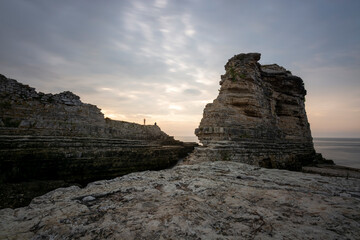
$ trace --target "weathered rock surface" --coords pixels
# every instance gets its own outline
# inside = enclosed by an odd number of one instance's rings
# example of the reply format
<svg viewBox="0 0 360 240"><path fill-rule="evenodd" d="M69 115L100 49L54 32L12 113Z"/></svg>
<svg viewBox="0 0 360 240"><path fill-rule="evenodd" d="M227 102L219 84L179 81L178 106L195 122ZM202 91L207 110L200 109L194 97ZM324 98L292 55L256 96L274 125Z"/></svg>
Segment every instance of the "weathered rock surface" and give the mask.
<svg viewBox="0 0 360 240"><path fill-rule="evenodd" d="M134 173L111 180L95 182L82 189L75 187L58 189L33 200L30 206L13 210L7 209L0 210L0 239L360 239L360 179L330 177L273 169L266 169L240 163L219 161L203 163L196 165L184 165L163 171Z"/></svg>
<svg viewBox="0 0 360 240"><path fill-rule="evenodd" d="M55 188L75 183L84 184L97 180L112 178L136 171L165 169L174 165L192 151L196 144L186 144L176 140L165 133L156 125L143 125L121 121L116 121L106 118L96 106L82 103L79 97L69 91L54 95L38 93L32 88L0 75L0 208L23 206L29 203L32 197L41 195ZM34 191L25 191L29 187Z"/></svg>
<svg viewBox="0 0 360 240"><path fill-rule="evenodd" d="M194 149L194 144L180 143L176 145L164 145L160 143L141 140L131 140L77 137L23 136L0 136L0 208L25 206L30 203L31 199L59 187L69 186L76 183L83 185L95 180L108 179L138 171L163 169L173 166L181 159Z"/></svg>
<svg viewBox="0 0 360 240"><path fill-rule="evenodd" d="M78 96L68 91L53 95L36 92L34 88L22 84L13 79L9 79L0 74L0 134L5 135L17 135L60 136L108 138L134 139L149 140L172 140L167 134L161 131L157 125L143 125L121 121L117 121L105 118L102 112L94 105L82 103Z"/></svg>
<svg viewBox="0 0 360 240"><path fill-rule="evenodd" d="M360 180L360 169L343 166L337 165L331 164L333 165L323 164L316 164L316 166L306 166L302 168L302 172L311 173L315 173L326 176L332 176L350 178L348 177L355 178L359 178Z"/></svg>
<svg viewBox="0 0 360 240"><path fill-rule="evenodd" d="M302 79L293 75L285 69L275 64L271 65L259 65L260 57L260 53L236 54L225 66L226 73L221 76L219 96L211 103L206 105L200 125L195 132L204 147L196 149L193 158L189 158L189 162L216 160L226 160L237 161L265 167L298 170L304 165L312 162L315 158L315 154L310 129L305 110L305 96L306 92Z"/></svg>

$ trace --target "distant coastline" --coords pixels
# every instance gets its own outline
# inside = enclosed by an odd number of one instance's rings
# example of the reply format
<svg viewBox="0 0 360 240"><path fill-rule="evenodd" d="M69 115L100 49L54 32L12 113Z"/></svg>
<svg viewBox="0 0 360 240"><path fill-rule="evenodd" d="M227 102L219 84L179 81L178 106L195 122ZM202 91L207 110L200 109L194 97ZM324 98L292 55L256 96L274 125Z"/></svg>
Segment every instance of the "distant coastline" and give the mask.
<svg viewBox="0 0 360 240"><path fill-rule="evenodd" d="M360 168L360 138L338 138L330 137L332 138L318 137L314 137L314 146L317 152L322 154L324 158L333 160L337 165L341 165L356 168ZM186 142L194 142L199 143L198 139L195 135L193 136L175 136L175 139L180 140Z"/></svg>

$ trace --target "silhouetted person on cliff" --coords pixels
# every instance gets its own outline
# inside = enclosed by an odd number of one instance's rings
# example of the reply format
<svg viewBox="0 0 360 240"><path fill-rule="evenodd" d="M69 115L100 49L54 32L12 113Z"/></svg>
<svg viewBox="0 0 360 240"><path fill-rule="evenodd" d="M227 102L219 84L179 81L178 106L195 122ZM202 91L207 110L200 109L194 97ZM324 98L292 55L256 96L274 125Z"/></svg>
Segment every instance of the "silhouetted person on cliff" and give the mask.
<svg viewBox="0 0 360 240"><path fill-rule="evenodd" d="M144 126L146 122L146 121L145 117L144 120Z"/></svg>

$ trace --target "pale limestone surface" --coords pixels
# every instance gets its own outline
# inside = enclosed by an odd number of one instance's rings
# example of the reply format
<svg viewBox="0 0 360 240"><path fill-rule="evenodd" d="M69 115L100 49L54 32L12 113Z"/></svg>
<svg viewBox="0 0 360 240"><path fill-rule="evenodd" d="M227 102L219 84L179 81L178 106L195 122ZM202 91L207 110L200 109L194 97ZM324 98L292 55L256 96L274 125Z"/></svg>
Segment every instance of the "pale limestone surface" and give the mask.
<svg viewBox="0 0 360 240"><path fill-rule="evenodd" d="M34 199L28 207L16 209L0 209L0 239L179 239L360 239L360 179L330 177L272 169L266 169L235 162L223 162L219 161L190 165L184 165L163 171L133 173L116 179L91 183L84 189L73 187L58 189Z"/></svg>

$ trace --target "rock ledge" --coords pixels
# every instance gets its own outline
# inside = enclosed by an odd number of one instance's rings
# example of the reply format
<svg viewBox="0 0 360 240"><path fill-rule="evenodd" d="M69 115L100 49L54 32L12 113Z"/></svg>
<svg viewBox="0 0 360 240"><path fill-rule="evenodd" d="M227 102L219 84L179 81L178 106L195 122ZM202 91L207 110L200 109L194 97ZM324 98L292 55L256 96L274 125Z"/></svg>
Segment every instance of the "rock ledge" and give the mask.
<svg viewBox="0 0 360 240"><path fill-rule="evenodd" d="M112 180L93 182L83 189L73 187L58 189L33 200L30 206L13 210L9 209L0 210L0 239L163 239L333 239L360 239L360 179L330 177L272 169L266 169L235 162L219 162L179 166L168 170L134 173Z"/></svg>

